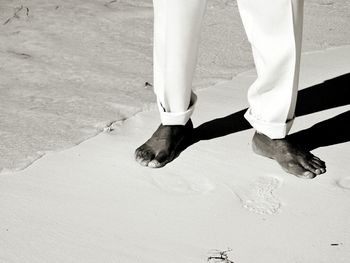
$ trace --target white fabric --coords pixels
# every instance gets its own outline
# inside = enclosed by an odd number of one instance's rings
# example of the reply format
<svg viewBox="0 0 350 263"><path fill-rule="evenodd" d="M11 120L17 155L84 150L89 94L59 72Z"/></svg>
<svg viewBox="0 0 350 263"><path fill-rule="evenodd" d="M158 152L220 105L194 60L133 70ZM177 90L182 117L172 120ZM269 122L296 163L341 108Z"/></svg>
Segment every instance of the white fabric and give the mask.
<svg viewBox="0 0 350 263"><path fill-rule="evenodd" d="M162 124L175 125L184 125L191 116L193 109L188 109L191 100L192 88L192 81L196 65L201 25L206 5L206 0L154 0L154 41L153 64L154 76L153 80L154 84L154 90L157 96L159 109L161 114L161 118Z"/></svg>
<svg viewBox="0 0 350 263"><path fill-rule="evenodd" d="M158 100L157 100L159 112L160 112L161 123L164 125L185 125L188 121L193 113L197 99L197 97L194 92L191 95L190 105L187 110L186 110L179 112L166 112L164 107L162 106L162 102Z"/></svg>
<svg viewBox="0 0 350 263"><path fill-rule="evenodd" d="M274 139L280 138L284 138L290 130L294 115L298 86L301 46L303 0L239 0L238 5L243 23L249 40L252 46L253 55L258 75L257 79L249 89L248 94L248 99L250 107L244 116L256 130Z"/></svg>
<svg viewBox="0 0 350 263"><path fill-rule="evenodd" d="M253 55L258 75L257 79L249 89L248 96L250 107L244 116L256 130L274 139L284 138L290 129L294 115L298 85L301 45L303 5L303 0L238 0L239 11L249 40L252 46ZM162 123L169 125L184 125L190 117L194 109L195 100L193 100L192 83L197 57L201 24L207 0L154 0L154 86L157 97Z"/></svg>

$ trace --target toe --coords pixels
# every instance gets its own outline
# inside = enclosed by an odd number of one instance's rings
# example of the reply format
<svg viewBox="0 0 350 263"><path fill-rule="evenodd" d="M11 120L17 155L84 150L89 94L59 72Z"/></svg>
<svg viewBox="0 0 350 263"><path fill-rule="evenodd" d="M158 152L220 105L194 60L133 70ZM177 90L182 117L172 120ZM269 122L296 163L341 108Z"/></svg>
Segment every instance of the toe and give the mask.
<svg viewBox="0 0 350 263"><path fill-rule="evenodd" d="M315 177L317 175L308 169L304 168L303 166L296 163L289 163L286 165L282 165L283 169L289 173L293 174L298 177L300 178L311 179Z"/></svg>
<svg viewBox="0 0 350 263"><path fill-rule="evenodd" d="M316 169L318 172L318 174L322 174L326 172L326 168L320 167L322 168L318 168Z"/></svg>
<svg viewBox="0 0 350 263"><path fill-rule="evenodd" d="M311 161L310 159L309 164L314 167L315 170L314 171L315 174L317 175L321 174L325 172L325 168L321 167L320 164L317 163L312 160Z"/></svg>
<svg viewBox="0 0 350 263"><path fill-rule="evenodd" d="M320 161L322 160L318 157L314 155L313 154L313 158L317 160L321 160Z"/></svg>
<svg viewBox="0 0 350 263"><path fill-rule="evenodd" d="M144 150L145 146L143 145L139 147L135 150L134 155L136 160L140 158L141 158L141 156L145 149Z"/></svg>
<svg viewBox="0 0 350 263"><path fill-rule="evenodd" d="M317 168L319 167L315 167L311 161L306 160L302 160L301 163L302 167L307 171L311 171L310 172L317 175L321 173L319 169Z"/></svg>
<svg viewBox="0 0 350 263"><path fill-rule="evenodd" d="M147 150L143 152L142 157L139 161L141 165L147 166L150 161L154 158L155 154L151 150Z"/></svg>
<svg viewBox="0 0 350 263"><path fill-rule="evenodd" d="M324 173L326 171L326 167L325 164L323 164L314 160L311 160L310 162L315 168L316 169L321 171L321 173Z"/></svg>
<svg viewBox="0 0 350 263"><path fill-rule="evenodd" d="M297 173L296 175L300 178L307 179L312 179L316 177L317 175L316 173L311 170L316 170L310 166L305 167L302 165L298 165L298 169L296 169Z"/></svg>
<svg viewBox="0 0 350 263"><path fill-rule="evenodd" d="M169 160L170 158L170 153L169 153L166 151L162 151L160 152L155 156L155 160L159 162L159 163L163 163Z"/></svg>
<svg viewBox="0 0 350 263"><path fill-rule="evenodd" d="M155 155L152 150L147 147L142 147L142 146L137 149L136 148L135 154L135 158L137 162L144 166L148 166L146 165L150 162L149 161L153 159Z"/></svg>
<svg viewBox="0 0 350 263"><path fill-rule="evenodd" d="M162 167L160 163L156 160L152 159L154 160L152 160L149 162L148 162L147 166L151 168L158 168Z"/></svg>
<svg viewBox="0 0 350 263"><path fill-rule="evenodd" d="M300 178L311 179L315 178L317 176L315 174L309 171L305 171L302 175L303 176L299 176Z"/></svg>
<svg viewBox="0 0 350 263"><path fill-rule="evenodd" d="M313 160L317 161L321 164L325 165L325 162L318 157L314 155L312 157Z"/></svg>
<svg viewBox="0 0 350 263"><path fill-rule="evenodd" d="M154 168L159 168L165 166L166 163L170 161L170 158L169 153L165 152L166 151L162 151L156 155L153 160L151 160L148 164L149 167Z"/></svg>
<svg viewBox="0 0 350 263"><path fill-rule="evenodd" d="M322 174L326 172L326 167L325 162L313 158L313 159L310 160L310 163L314 166L316 170L316 174Z"/></svg>
<svg viewBox="0 0 350 263"><path fill-rule="evenodd" d="M312 162L318 165L318 167L326 168L326 166L325 162L319 159L319 158L315 156L312 158Z"/></svg>

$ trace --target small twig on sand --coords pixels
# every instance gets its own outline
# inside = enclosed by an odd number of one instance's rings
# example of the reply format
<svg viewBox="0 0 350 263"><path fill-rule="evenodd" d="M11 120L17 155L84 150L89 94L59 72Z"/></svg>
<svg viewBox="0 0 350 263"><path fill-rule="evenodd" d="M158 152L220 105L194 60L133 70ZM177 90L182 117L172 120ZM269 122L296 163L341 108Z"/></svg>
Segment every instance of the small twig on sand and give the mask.
<svg viewBox="0 0 350 263"><path fill-rule="evenodd" d="M118 2L118 0L112 0L104 4L104 6L109 7L110 7L110 5L116 2Z"/></svg>
<svg viewBox="0 0 350 263"><path fill-rule="evenodd" d="M26 15L28 18L29 14L29 8L27 7L23 7L23 5L21 5L21 6L15 9L13 16L7 19L3 24L4 25L9 24L7 23L11 22L11 20L15 18L18 19L20 18L18 14L24 9L26 10Z"/></svg>
<svg viewBox="0 0 350 263"><path fill-rule="evenodd" d="M211 256L209 256L207 260L208 262L214 260L214 262L234 263L233 261L228 258L228 252L230 252L233 250L229 248L227 250L223 251L215 250L211 252L215 255Z"/></svg>
<svg viewBox="0 0 350 263"><path fill-rule="evenodd" d="M26 53L16 52L17 51L8 50L7 52L11 54L13 54L20 58L27 59L32 57L32 56Z"/></svg>
<svg viewBox="0 0 350 263"><path fill-rule="evenodd" d="M147 88L153 87L153 85L151 83L147 82L145 82L144 87Z"/></svg>

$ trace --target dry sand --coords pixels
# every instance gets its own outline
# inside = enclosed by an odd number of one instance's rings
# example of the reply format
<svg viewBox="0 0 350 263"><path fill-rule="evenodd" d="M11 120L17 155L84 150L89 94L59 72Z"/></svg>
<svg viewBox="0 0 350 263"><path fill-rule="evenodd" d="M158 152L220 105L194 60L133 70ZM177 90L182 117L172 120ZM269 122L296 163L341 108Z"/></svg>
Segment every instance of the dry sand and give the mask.
<svg viewBox="0 0 350 263"><path fill-rule="evenodd" d="M199 142L190 146L173 162L161 169L150 169L139 166L133 159L133 150L149 136L159 123L156 111L143 112L113 127L111 132L105 132L70 149L56 153L48 154L21 172L2 174L0 178L0 262L56 262L191 263L207 262L208 257L220 256L218 251L233 249L226 254L229 260L215 262L256 263L348 263L350 256L350 203L350 169L349 120L348 89L350 66L350 47L340 47L303 55L300 93L296 119L292 132L299 141L306 143L313 152L327 162L327 173L312 180L303 180L284 173L276 163L252 153L250 142L253 132L242 118L242 110L247 107L246 90L255 77L254 71L245 72L229 81L198 91L199 99L197 110L193 117Z"/></svg>

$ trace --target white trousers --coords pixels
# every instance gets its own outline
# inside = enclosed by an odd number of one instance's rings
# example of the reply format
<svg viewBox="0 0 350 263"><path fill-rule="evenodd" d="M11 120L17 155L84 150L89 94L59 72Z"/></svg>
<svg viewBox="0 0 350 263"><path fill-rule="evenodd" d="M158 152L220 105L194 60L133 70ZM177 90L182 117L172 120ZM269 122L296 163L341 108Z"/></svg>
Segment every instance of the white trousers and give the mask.
<svg viewBox="0 0 350 263"><path fill-rule="evenodd" d="M255 64L258 76L256 80L249 89L248 94L249 108L244 116L255 129L273 139L284 138L290 130L294 116L298 86L302 34L303 0L237 0L240 13L248 39L251 45ZM200 32L202 21L206 6L206 0L153 0L154 8L154 55L153 59L154 67L154 88L157 98L162 125L185 125L193 112L197 98L192 91L192 82L197 60Z"/></svg>

